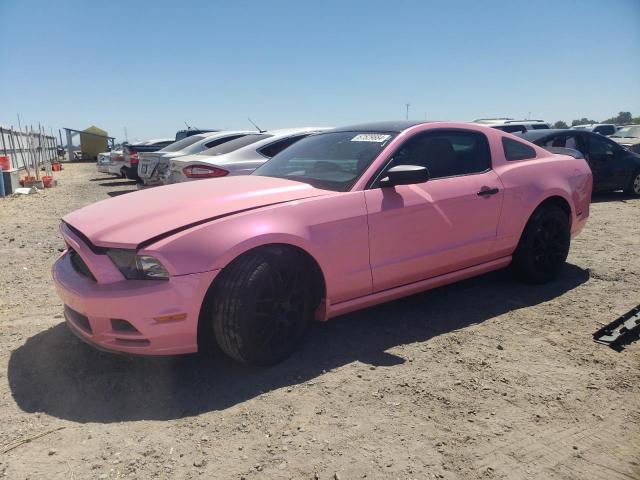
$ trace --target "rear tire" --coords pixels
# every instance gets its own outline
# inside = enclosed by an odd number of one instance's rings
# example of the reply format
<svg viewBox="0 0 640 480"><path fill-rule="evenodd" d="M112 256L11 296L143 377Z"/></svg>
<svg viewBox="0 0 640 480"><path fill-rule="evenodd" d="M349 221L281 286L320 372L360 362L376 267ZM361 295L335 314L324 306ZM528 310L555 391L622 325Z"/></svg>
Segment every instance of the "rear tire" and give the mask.
<svg viewBox="0 0 640 480"><path fill-rule="evenodd" d="M526 225L518 245L514 253L512 266L517 276L527 282L541 284L555 279L566 261L570 245L570 227L568 215L563 209L555 205L546 205L537 208Z"/></svg>
<svg viewBox="0 0 640 480"><path fill-rule="evenodd" d="M272 365L288 357L295 349L306 331L313 316L311 277L301 256L285 248L271 247L246 253L234 261L222 271L212 292L210 317L215 338L222 351L239 362L251 365Z"/></svg>
<svg viewBox="0 0 640 480"><path fill-rule="evenodd" d="M636 196L640 196L640 170L638 170L631 176L628 186L624 190L626 194Z"/></svg>

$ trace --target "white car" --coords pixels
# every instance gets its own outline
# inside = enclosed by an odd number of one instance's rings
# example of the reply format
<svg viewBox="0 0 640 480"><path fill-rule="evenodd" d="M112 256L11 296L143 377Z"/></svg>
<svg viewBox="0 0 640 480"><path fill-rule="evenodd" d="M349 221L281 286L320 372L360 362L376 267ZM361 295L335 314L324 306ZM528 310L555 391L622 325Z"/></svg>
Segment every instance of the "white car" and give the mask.
<svg viewBox="0 0 640 480"><path fill-rule="evenodd" d="M600 134L606 136L612 135L616 133L616 126L613 124L587 124L585 125L576 125L571 127L571 129L578 130L584 130L589 131Z"/></svg>
<svg viewBox="0 0 640 480"><path fill-rule="evenodd" d="M217 131L197 134L184 138L160 150L153 152L145 152L139 153L138 175L144 186L151 186L161 184L161 179L165 174L169 166L170 159L200 153L208 149L254 132L255 131Z"/></svg>
<svg viewBox="0 0 640 480"><path fill-rule="evenodd" d="M542 120L517 120L510 118L490 118L486 119L477 119L472 122L475 123L484 125L503 131L510 133L522 132L523 133L527 131L543 129L550 129L552 125Z"/></svg>
<svg viewBox="0 0 640 480"><path fill-rule="evenodd" d="M106 152L98 154L97 169L100 172L115 175L124 178L121 170L123 165L124 159L122 150L113 150L110 152Z"/></svg>
<svg viewBox="0 0 640 480"><path fill-rule="evenodd" d="M278 153L299 140L312 134L329 129L321 127L305 127L253 133L212 148L196 155L185 156L170 160L170 165L163 183L176 183L207 178L212 178L236 175L247 175Z"/></svg>
<svg viewBox="0 0 640 480"><path fill-rule="evenodd" d="M130 144L125 144L123 147L123 164L121 170L121 175L125 178L133 180L139 180L138 175L138 170L139 154L143 152L154 152L166 147L175 142L174 138L169 139L156 139Z"/></svg>
<svg viewBox="0 0 640 480"><path fill-rule="evenodd" d="M109 167L111 164L111 152L104 152L98 154L97 159L97 164L96 164L98 172L103 173L112 173L109 171Z"/></svg>

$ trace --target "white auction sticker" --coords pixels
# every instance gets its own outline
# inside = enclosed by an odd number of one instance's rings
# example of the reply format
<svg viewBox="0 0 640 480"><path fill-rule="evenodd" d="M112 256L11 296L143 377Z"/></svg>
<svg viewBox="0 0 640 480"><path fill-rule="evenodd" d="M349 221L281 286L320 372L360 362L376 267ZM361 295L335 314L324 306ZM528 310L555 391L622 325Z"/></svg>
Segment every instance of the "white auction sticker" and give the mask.
<svg viewBox="0 0 640 480"><path fill-rule="evenodd" d="M350 140L353 142L372 142L381 143L389 139L392 136L387 134L381 134L370 133L366 134L358 134Z"/></svg>

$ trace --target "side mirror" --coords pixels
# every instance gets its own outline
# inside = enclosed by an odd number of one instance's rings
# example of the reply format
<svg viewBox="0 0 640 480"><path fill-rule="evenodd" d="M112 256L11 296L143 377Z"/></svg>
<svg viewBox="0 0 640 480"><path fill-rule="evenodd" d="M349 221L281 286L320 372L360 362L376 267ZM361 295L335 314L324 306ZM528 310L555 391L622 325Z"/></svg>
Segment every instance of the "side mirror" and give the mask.
<svg viewBox="0 0 640 480"><path fill-rule="evenodd" d="M424 183L430 179L430 175L428 170L425 166L411 165L399 165L391 168L386 172L387 176L378 181L381 188L392 187L398 185L406 185Z"/></svg>

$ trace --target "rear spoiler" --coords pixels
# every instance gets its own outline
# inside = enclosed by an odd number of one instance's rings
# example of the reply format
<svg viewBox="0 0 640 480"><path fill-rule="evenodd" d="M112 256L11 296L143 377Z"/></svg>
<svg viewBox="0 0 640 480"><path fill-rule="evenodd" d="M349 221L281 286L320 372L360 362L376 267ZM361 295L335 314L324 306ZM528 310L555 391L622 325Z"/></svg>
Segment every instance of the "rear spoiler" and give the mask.
<svg viewBox="0 0 640 480"><path fill-rule="evenodd" d="M542 147L551 153L571 156L577 159L583 159L584 157L580 151L571 148L555 147Z"/></svg>

